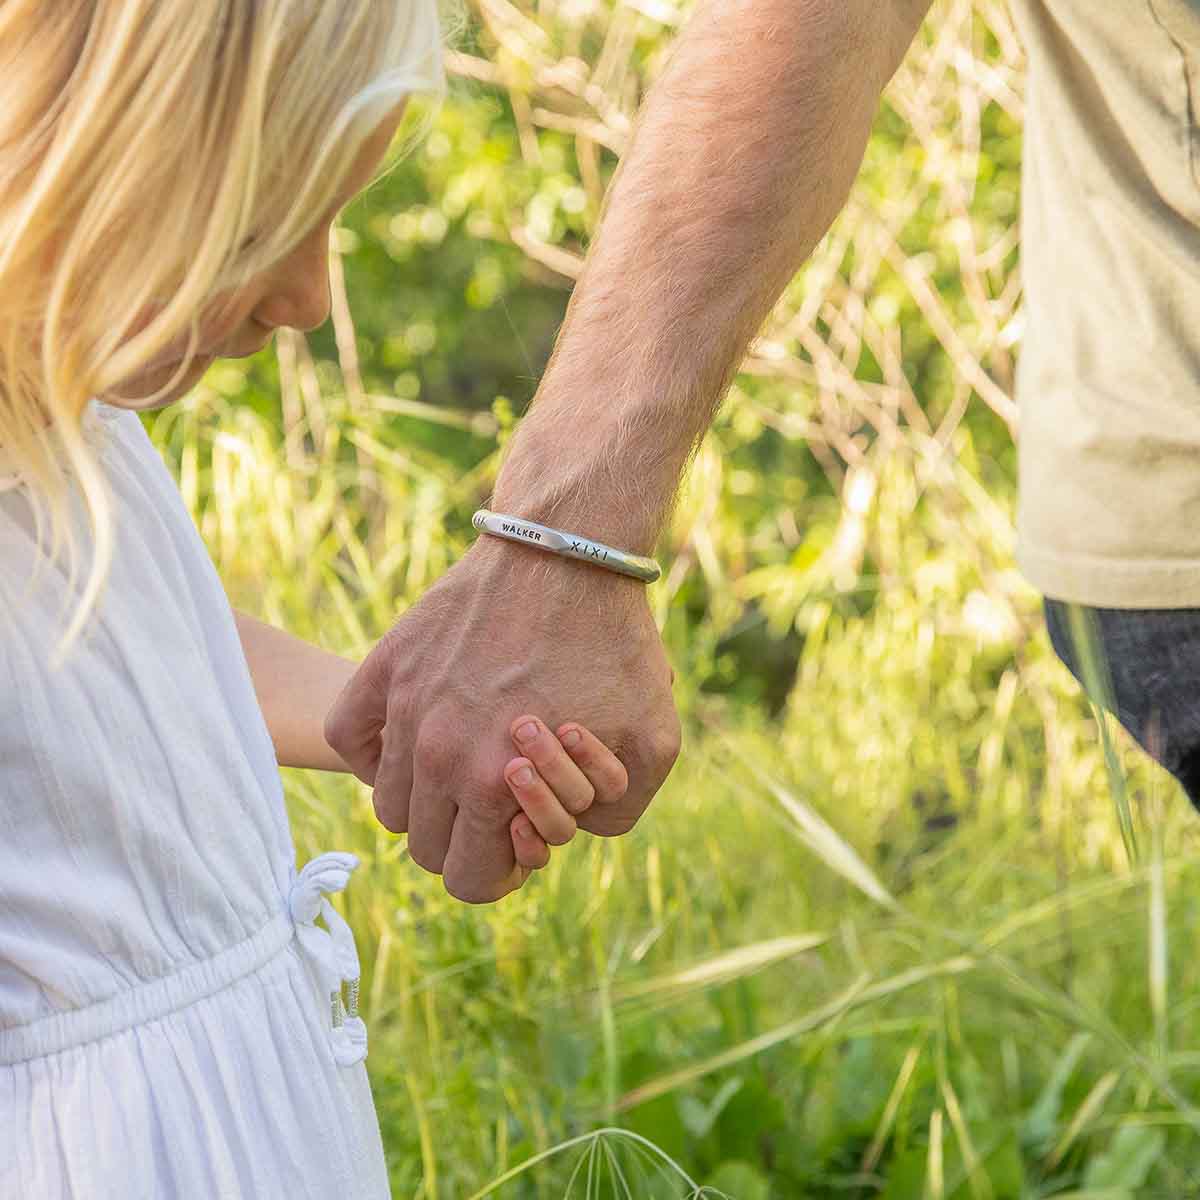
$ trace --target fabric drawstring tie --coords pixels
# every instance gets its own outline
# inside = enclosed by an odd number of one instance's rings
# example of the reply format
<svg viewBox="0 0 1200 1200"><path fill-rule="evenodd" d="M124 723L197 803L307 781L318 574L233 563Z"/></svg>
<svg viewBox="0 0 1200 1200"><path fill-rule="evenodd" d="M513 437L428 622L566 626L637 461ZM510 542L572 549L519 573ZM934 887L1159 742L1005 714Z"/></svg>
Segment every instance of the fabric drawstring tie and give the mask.
<svg viewBox="0 0 1200 1200"><path fill-rule="evenodd" d="M331 851L315 856L297 873L293 867L288 903L300 945L317 973L323 994L330 997L332 1020L330 1040L335 1060L340 1066L350 1066L363 1060L367 1053L367 1034L365 1024L357 1014L360 973L359 959L352 929L324 895L345 888L353 871L359 864L358 857L349 852ZM349 1009L344 1010L342 1000L342 981L349 983ZM326 928L315 925L317 915L324 916Z"/></svg>

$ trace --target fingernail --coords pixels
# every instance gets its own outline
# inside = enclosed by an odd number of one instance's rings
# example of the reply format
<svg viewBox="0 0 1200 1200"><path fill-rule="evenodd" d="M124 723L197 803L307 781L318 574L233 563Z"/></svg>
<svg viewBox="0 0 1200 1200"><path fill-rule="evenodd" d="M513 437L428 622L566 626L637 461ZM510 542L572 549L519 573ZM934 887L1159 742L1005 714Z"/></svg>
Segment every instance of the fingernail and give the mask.
<svg viewBox="0 0 1200 1200"><path fill-rule="evenodd" d="M527 766L523 766L516 770L511 777L516 784L522 786L529 784L533 777L531 769Z"/></svg>
<svg viewBox="0 0 1200 1200"><path fill-rule="evenodd" d="M537 724L531 721L523 724L517 731L517 737L519 741L526 742L532 741L537 736L538 730Z"/></svg>
<svg viewBox="0 0 1200 1200"><path fill-rule="evenodd" d="M570 748L579 743L580 739L580 733L575 729L571 729L563 735L561 741L564 746Z"/></svg>
<svg viewBox="0 0 1200 1200"><path fill-rule="evenodd" d="M532 827L527 821L518 823L516 827L518 836L522 838L527 839L532 836Z"/></svg>

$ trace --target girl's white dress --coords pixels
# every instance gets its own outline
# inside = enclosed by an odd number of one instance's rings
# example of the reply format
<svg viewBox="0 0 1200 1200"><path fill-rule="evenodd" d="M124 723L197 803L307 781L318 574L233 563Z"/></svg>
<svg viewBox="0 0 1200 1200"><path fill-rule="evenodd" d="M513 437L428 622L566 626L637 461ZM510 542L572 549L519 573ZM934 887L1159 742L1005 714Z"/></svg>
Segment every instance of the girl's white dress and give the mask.
<svg viewBox="0 0 1200 1200"><path fill-rule="evenodd" d="M65 572L43 566L35 588L25 597L36 533L26 487L0 474L0 1197L27 1200L342 1200L373 1200L390 1195L384 1153L365 1066L366 1036L349 983L344 1007L332 998L359 972L353 936L325 895L343 888L359 860L334 850L297 869L278 767L225 590L174 481L136 413L91 401L84 427L113 483L116 545L112 574L84 637L56 675L46 663L77 601L62 611ZM90 545L80 495L72 488L73 515L85 554ZM81 588L91 561L83 557L76 587Z"/></svg>

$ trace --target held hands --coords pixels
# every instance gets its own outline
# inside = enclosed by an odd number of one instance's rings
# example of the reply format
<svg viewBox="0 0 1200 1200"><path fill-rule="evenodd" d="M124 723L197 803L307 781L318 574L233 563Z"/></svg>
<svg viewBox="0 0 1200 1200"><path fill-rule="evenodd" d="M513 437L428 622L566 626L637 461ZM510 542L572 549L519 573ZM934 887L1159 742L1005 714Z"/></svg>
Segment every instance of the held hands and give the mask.
<svg viewBox="0 0 1200 1200"><path fill-rule="evenodd" d="M447 892L468 903L492 903L524 884L529 874L526 851L518 862L510 823L523 811L507 781L517 717L537 713L546 742L520 747L564 809L581 801L580 772L595 789L595 803L571 815L578 828L605 837L630 831L672 768L680 750L681 728L671 693L673 674L641 582L494 537L479 540L427 590L368 654L333 704L324 722L325 739L358 778L372 787L375 816L391 833L407 832L409 854L418 865L442 876ZM571 724L589 734L580 744L597 759L589 762L550 743ZM627 773L627 786L617 795L608 755ZM534 795L530 807L544 819L547 806Z"/></svg>
<svg viewBox="0 0 1200 1200"><path fill-rule="evenodd" d="M565 845L577 832L576 817L586 811L597 797L609 804L623 796L629 780L623 764L593 734L575 723L563 725L553 734L535 717L525 714L512 723L513 741L526 757L515 757L505 765L504 778L522 810L509 824L517 866L523 871L522 884L530 872L548 865L551 845ZM521 735L533 726L533 737Z"/></svg>

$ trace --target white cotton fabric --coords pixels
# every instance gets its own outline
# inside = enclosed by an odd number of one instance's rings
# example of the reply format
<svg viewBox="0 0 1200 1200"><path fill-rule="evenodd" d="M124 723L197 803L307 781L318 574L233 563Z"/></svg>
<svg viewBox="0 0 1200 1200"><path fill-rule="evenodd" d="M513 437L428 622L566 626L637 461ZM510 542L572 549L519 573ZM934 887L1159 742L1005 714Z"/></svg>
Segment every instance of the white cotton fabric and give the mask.
<svg viewBox="0 0 1200 1200"><path fill-rule="evenodd" d="M56 675L47 664L77 599L62 611L65 569L46 566L27 597L36 525L25 485L0 477L0 1196L60 1200L302 1200L374 1200L390 1196L384 1153L365 1067L365 1030L358 1021L335 1022L329 985L357 973L353 937L324 894L344 887L358 859L339 852L324 853L297 871L278 767L226 594L171 475L135 413L91 401L84 426L113 485L116 546L112 573L85 635ZM72 517L87 547L86 513L72 487Z"/></svg>

